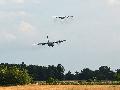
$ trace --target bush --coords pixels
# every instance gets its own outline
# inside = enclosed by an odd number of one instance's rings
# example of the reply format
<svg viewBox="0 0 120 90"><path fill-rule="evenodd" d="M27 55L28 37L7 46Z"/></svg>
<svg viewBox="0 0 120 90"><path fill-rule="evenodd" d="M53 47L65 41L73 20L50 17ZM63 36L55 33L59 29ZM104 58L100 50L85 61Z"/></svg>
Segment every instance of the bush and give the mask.
<svg viewBox="0 0 120 90"><path fill-rule="evenodd" d="M4 86L9 85L20 85L29 84L32 80L32 79L27 72L28 71L24 69L22 70L18 68L14 67L0 66L0 85L6 85Z"/></svg>
<svg viewBox="0 0 120 90"><path fill-rule="evenodd" d="M46 83L53 84L57 84L58 80L59 79L55 79L51 77L49 77L47 81L46 79Z"/></svg>

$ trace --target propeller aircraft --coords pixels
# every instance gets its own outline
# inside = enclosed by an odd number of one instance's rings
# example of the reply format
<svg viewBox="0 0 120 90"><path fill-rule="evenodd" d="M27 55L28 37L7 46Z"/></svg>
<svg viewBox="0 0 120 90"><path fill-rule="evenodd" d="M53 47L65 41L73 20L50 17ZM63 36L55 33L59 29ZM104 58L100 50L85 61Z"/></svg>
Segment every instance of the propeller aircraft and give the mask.
<svg viewBox="0 0 120 90"><path fill-rule="evenodd" d="M54 47L55 44L59 44L65 42L67 40L61 40L55 41L51 41L47 40L49 41L41 43L37 43L37 45L48 45L50 47ZM48 35L47 38L48 39Z"/></svg>

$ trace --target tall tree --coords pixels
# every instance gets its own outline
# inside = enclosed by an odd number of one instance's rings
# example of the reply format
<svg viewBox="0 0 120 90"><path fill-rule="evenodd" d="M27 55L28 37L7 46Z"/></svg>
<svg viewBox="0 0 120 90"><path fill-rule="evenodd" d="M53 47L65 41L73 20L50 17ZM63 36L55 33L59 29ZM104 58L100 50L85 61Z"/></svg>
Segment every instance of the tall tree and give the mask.
<svg viewBox="0 0 120 90"><path fill-rule="evenodd" d="M74 74L71 73L71 71L68 71L65 75L65 80L75 80L75 78Z"/></svg>
<svg viewBox="0 0 120 90"><path fill-rule="evenodd" d="M56 74L56 78L59 80L63 80L64 78L64 71L65 71L64 67L60 64L58 64L56 68L57 70L58 71L54 74Z"/></svg>
<svg viewBox="0 0 120 90"><path fill-rule="evenodd" d="M94 74L94 72L88 68L84 68L86 69L81 70L80 77L81 80L90 80L91 79L92 81Z"/></svg>
<svg viewBox="0 0 120 90"><path fill-rule="evenodd" d="M111 68L106 66L102 66L98 68L100 69L99 70L95 70L95 74L97 79L100 80L113 80L114 79L114 75L115 73L109 69Z"/></svg>

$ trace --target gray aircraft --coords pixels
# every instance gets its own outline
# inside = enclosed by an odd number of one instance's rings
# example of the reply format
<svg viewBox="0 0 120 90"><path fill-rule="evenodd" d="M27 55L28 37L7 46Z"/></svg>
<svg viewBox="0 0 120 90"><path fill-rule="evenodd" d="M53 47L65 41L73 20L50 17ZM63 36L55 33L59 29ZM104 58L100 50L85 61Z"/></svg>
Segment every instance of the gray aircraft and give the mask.
<svg viewBox="0 0 120 90"><path fill-rule="evenodd" d="M69 18L73 18L73 16L56 16L56 18L62 19Z"/></svg>
<svg viewBox="0 0 120 90"><path fill-rule="evenodd" d="M60 40L52 42L48 40L48 41L49 42L41 43L36 44L39 45L49 45L47 46L52 47L56 44L59 44L67 40ZM47 38L48 39L48 35Z"/></svg>

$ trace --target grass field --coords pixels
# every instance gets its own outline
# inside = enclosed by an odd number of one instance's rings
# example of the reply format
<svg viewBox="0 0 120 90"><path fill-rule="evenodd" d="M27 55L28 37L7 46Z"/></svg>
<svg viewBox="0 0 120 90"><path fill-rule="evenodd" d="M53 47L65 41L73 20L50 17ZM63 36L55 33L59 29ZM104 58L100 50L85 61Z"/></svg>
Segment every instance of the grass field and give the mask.
<svg viewBox="0 0 120 90"><path fill-rule="evenodd" d="M4 87L0 87L0 90L120 90L120 85L27 85L25 86L16 86Z"/></svg>

